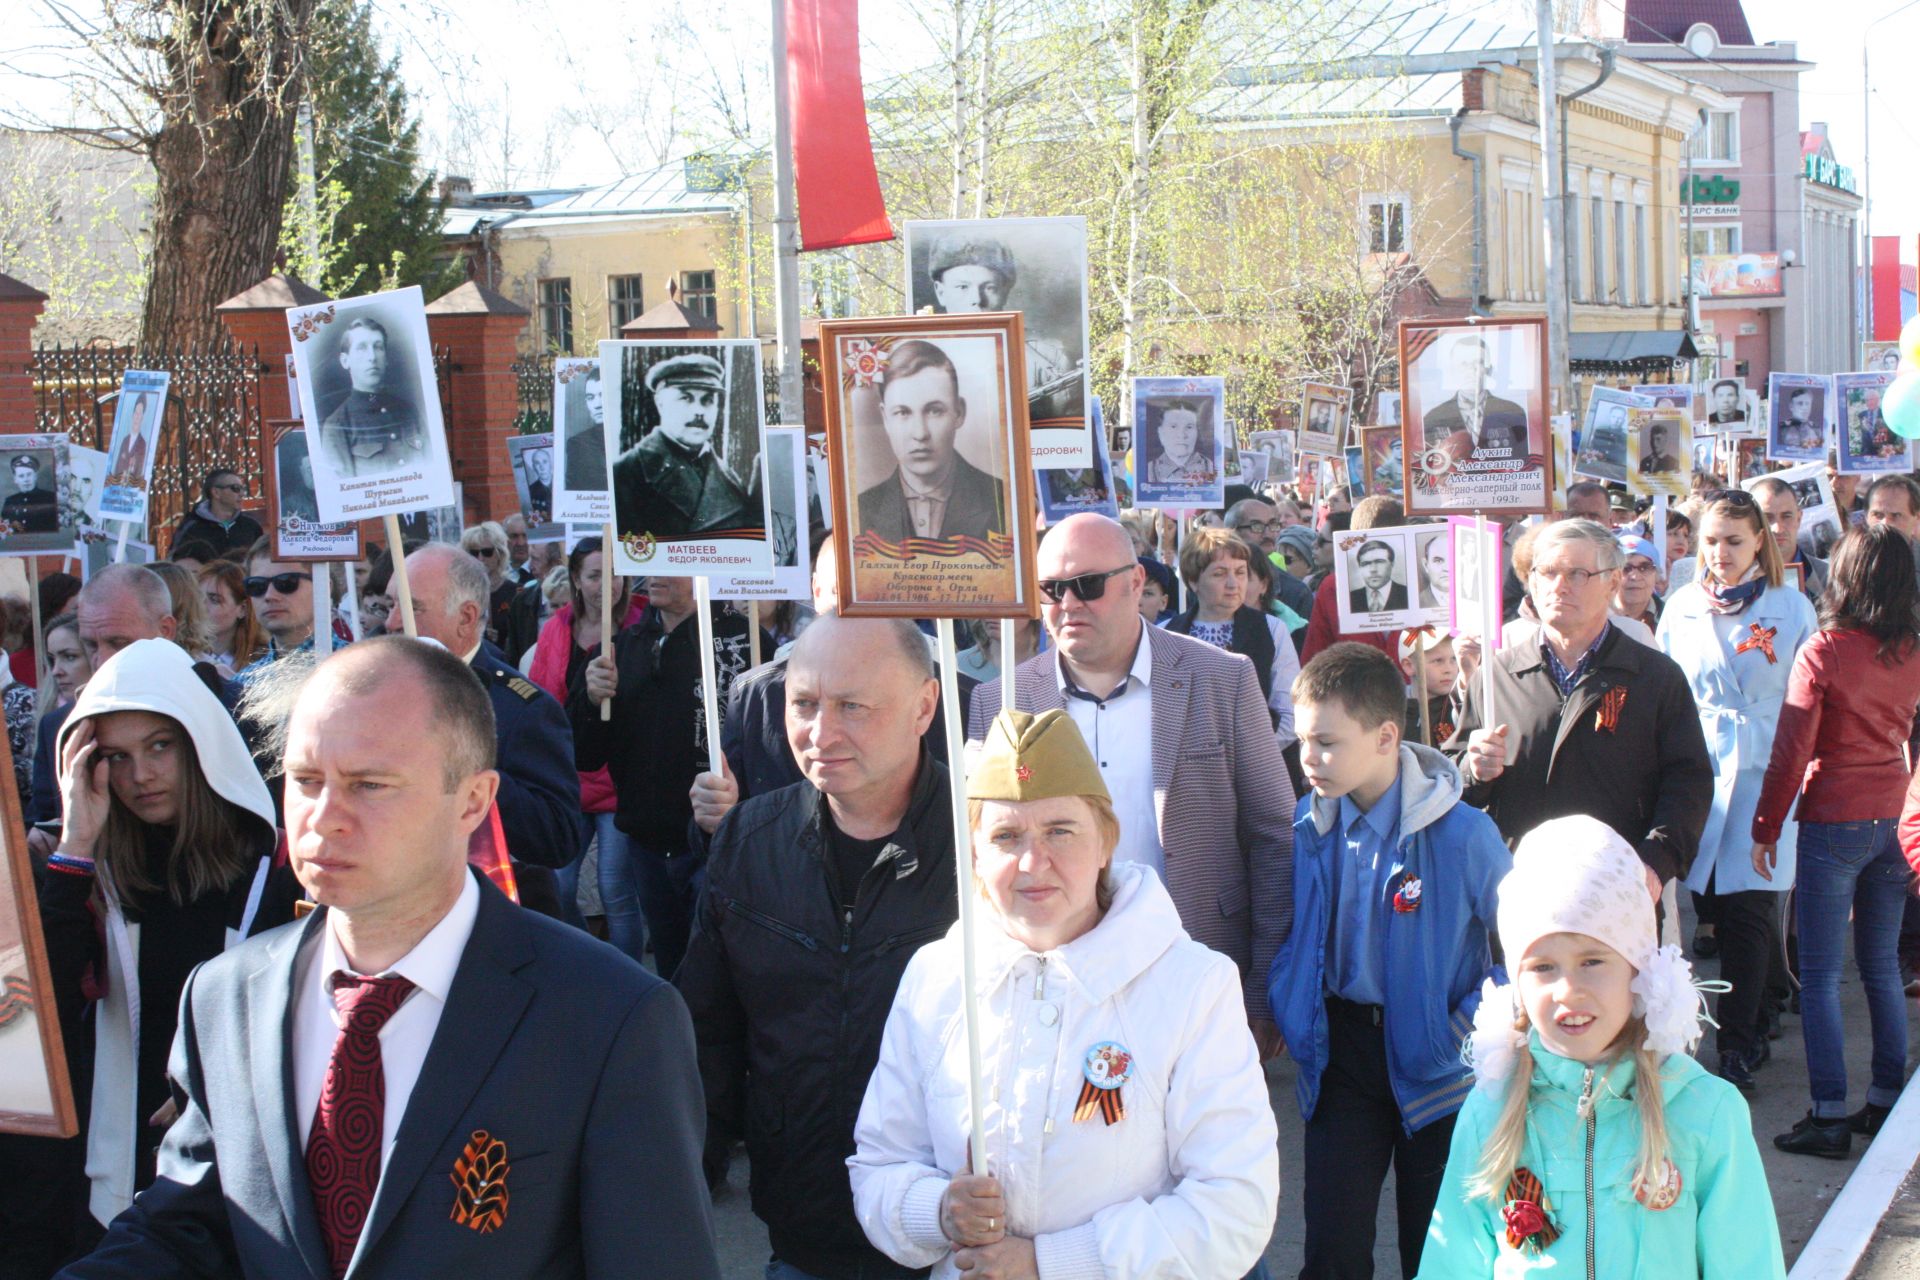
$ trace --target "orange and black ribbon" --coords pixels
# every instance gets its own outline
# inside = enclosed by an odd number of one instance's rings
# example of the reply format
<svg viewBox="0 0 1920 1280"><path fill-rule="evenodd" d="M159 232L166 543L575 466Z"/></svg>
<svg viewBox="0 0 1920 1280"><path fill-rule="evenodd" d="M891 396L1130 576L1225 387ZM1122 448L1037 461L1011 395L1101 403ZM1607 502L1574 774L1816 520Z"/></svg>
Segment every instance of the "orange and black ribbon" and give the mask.
<svg viewBox="0 0 1920 1280"><path fill-rule="evenodd" d="M1749 626L1750 633L1749 637L1737 643L1734 649L1735 655L1752 650L1762 651L1770 665L1777 662L1773 641L1778 631L1777 627L1762 628L1759 624L1754 623Z"/></svg>
<svg viewBox="0 0 1920 1280"><path fill-rule="evenodd" d="M1551 1208L1539 1178L1523 1166L1516 1168L1508 1183L1502 1215L1506 1226L1505 1237L1510 1247L1536 1257L1555 1242L1562 1234L1552 1220Z"/></svg>
<svg viewBox="0 0 1920 1280"><path fill-rule="evenodd" d="M1628 693L1627 688L1621 684L1608 689L1601 699L1596 715L1595 726L1597 730L1612 733L1616 730Z"/></svg>
<svg viewBox="0 0 1920 1280"><path fill-rule="evenodd" d="M1084 1083L1073 1117L1076 1123L1089 1119L1097 1110L1108 1126L1124 1118L1125 1110L1120 1088L1101 1088L1089 1081Z"/></svg>

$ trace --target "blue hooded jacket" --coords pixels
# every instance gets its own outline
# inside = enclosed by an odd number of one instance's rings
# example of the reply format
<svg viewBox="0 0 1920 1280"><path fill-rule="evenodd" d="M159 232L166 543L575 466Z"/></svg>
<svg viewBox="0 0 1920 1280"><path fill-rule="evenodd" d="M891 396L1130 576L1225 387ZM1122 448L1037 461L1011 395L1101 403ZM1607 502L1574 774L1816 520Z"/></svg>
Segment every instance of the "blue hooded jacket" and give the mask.
<svg viewBox="0 0 1920 1280"><path fill-rule="evenodd" d="M1511 868L1511 855L1489 816L1461 802L1462 786L1457 770L1440 752L1407 742L1400 745L1400 817L1397 861L1387 880L1387 896L1367 908L1384 913L1386 999L1383 1020L1389 1079L1408 1134L1458 1110L1473 1084L1461 1054L1486 977L1505 982L1504 971L1492 964L1489 940L1496 918L1498 884ZM1298 1067L1296 1086L1302 1118L1312 1118L1328 1056L1325 974L1337 859L1346 853L1338 822L1340 802L1309 793L1301 798L1294 828L1293 930L1269 969L1268 998L1275 1020ZM1412 879L1420 883L1417 909L1397 912L1391 895Z"/></svg>

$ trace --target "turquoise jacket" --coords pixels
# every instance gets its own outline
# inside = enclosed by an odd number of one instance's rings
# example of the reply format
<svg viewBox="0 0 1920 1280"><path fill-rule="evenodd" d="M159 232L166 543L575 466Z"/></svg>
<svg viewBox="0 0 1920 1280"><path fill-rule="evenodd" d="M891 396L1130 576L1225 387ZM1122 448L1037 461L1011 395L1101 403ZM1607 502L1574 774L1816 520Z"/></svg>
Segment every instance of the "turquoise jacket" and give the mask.
<svg viewBox="0 0 1920 1280"><path fill-rule="evenodd" d="M1475 1089L1459 1113L1443 1182L1424 1249L1418 1280L1501 1280L1541 1273L1570 1280L1723 1280L1784 1280L1785 1270L1777 1222L1746 1104L1737 1091L1686 1055L1672 1055L1663 1063L1662 1080L1672 1161L1681 1175L1680 1198L1666 1210L1648 1210L1635 1199L1631 1181L1638 1156L1639 1128L1631 1059L1594 1070L1544 1049L1536 1035L1529 1040L1534 1068L1523 1166L1540 1177L1559 1238L1537 1258L1512 1248L1505 1242L1502 1204L1467 1196L1466 1188L1497 1118L1504 1089ZM1590 1121L1579 1115L1583 1090L1593 1097Z"/></svg>

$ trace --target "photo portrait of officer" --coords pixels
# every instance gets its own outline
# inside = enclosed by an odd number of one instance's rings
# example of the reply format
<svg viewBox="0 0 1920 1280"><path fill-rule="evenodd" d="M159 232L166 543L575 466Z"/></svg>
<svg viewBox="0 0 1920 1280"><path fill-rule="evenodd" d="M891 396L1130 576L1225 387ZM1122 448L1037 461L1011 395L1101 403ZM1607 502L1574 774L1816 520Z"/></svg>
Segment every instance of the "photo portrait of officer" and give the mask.
<svg viewBox="0 0 1920 1280"><path fill-rule="evenodd" d="M1656 420L1646 427L1642 445L1642 455L1639 465L1639 473L1645 475L1674 473L1681 469L1679 460L1674 451L1674 434L1670 423Z"/></svg>
<svg viewBox="0 0 1920 1280"><path fill-rule="evenodd" d="M1707 418L1710 424L1725 426L1746 424L1746 412L1741 406L1743 384L1735 379L1724 379L1714 383L1711 389L1711 408Z"/></svg>
<svg viewBox="0 0 1920 1280"><path fill-rule="evenodd" d="M143 392L134 396L129 413L127 434L120 441L108 471L108 483L112 485L126 485L143 489L146 484L146 471L149 449L148 422L152 409L152 394Z"/></svg>
<svg viewBox="0 0 1920 1280"><path fill-rule="evenodd" d="M1510 451L1513 456L1524 456L1528 446L1528 425L1525 411L1519 404L1493 394L1492 352L1486 340L1478 336L1457 337L1444 355L1442 379L1450 395L1425 413L1423 423L1426 447L1445 445L1458 457L1466 457L1478 449Z"/></svg>
<svg viewBox="0 0 1920 1280"><path fill-rule="evenodd" d="M1393 544L1379 539L1368 539L1355 553L1353 564L1360 585L1350 590L1350 609L1354 614L1400 611L1408 608L1407 587L1393 580L1393 570L1397 556Z"/></svg>
<svg viewBox="0 0 1920 1280"><path fill-rule="evenodd" d="M521 455L525 487L525 509L523 513L530 524L544 524L550 522L552 507L552 447L537 447L524 450Z"/></svg>
<svg viewBox="0 0 1920 1280"><path fill-rule="evenodd" d="M296 519L305 524L318 524L319 517L314 489L311 459L304 431L293 431L282 437L275 446L278 509L281 520Z"/></svg>
<svg viewBox="0 0 1920 1280"><path fill-rule="evenodd" d="M40 456L33 453L17 453L9 458L9 468L14 490L0 505L0 517L9 527L11 533L49 533L59 531L59 506L45 464Z"/></svg>
<svg viewBox="0 0 1920 1280"><path fill-rule="evenodd" d="M390 361L386 328L378 319L362 315L349 321L343 333L337 360L350 386L346 395L321 423L319 447L324 450L333 472L342 478L382 475L419 463L427 447L426 429L417 406L400 387L388 383ZM328 369L328 382L337 381Z"/></svg>
<svg viewBox="0 0 1920 1280"><path fill-rule="evenodd" d="M1156 402L1147 401L1152 458L1148 465L1147 478L1152 483L1171 485L1205 485L1213 483L1215 474L1211 443L1202 427L1203 405L1182 398Z"/></svg>
<svg viewBox="0 0 1920 1280"><path fill-rule="evenodd" d="M619 534L648 534L658 541L674 541L725 530L762 531L761 503L748 483L735 476L714 446L727 410L726 379L720 360L697 352L672 356L654 363L644 374L644 389L658 416L658 424L618 458L613 466L613 492Z"/></svg>
<svg viewBox="0 0 1920 1280"><path fill-rule="evenodd" d="M565 450L565 488L574 491L604 492L608 488L605 455L604 401L600 369L596 363L569 388L570 421L567 431Z"/></svg>
<svg viewBox="0 0 1920 1280"><path fill-rule="evenodd" d="M949 355L933 342L912 338L892 346L879 388L881 419L896 464L890 476L858 494L859 527L893 543L910 538L980 538L1007 531L1007 504L1003 482L968 463L955 446L967 423L967 405L960 393L958 374Z"/></svg>
<svg viewBox="0 0 1920 1280"><path fill-rule="evenodd" d="M1816 419L1819 409L1816 389L1808 387L1783 387L1778 398L1784 402L1784 410L1777 420L1773 452L1781 456L1806 454L1810 459L1824 447L1824 427Z"/></svg>
<svg viewBox="0 0 1920 1280"><path fill-rule="evenodd" d="M1002 240L967 230L947 235L934 243L927 259L927 273L938 312L946 314L1006 311L1019 277L1014 256ZM1036 422L1051 418L1084 416L1084 382L1080 361L1065 345L1038 332L1033 316L1028 314L1025 345L1030 418ZM1014 300L1011 309L1023 309L1023 301Z"/></svg>

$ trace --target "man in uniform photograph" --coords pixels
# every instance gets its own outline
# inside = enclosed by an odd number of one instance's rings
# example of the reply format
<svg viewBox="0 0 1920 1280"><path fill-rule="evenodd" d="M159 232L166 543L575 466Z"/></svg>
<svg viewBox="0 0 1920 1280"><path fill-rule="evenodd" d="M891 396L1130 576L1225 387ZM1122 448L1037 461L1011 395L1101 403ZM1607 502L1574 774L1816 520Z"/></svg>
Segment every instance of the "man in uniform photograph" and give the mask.
<svg viewBox="0 0 1920 1280"><path fill-rule="evenodd" d="M1391 543L1372 538L1361 546L1355 560L1362 584L1350 590L1350 609L1355 615L1407 610L1407 587L1394 581L1391 574L1397 553Z"/></svg>
<svg viewBox="0 0 1920 1280"><path fill-rule="evenodd" d="M586 410L587 422L574 424L567 433L565 452L565 488L577 492L603 492L608 488L605 455L604 403L599 366L594 365L583 375L580 398Z"/></svg>
<svg viewBox="0 0 1920 1280"><path fill-rule="evenodd" d="M39 457L29 453L13 455L9 464L15 489L0 505L0 517L14 533L55 533L59 526L58 502L51 488L39 487L44 465Z"/></svg>
<svg viewBox="0 0 1920 1280"><path fill-rule="evenodd" d="M550 522L552 507L552 454L550 448L533 448L522 454L526 477L527 501L527 520L536 525Z"/></svg>
<svg viewBox="0 0 1920 1280"><path fill-rule="evenodd" d="M1424 440L1428 449L1444 444L1460 459L1480 449L1508 451L1513 456L1524 456L1527 451L1528 425L1525 410L1518 404L1493 394L1489 388L1492 378L1490 348L1484 339L1474 336L1456 339L1446 355L1446 381L1454 394L1424 413Z"/></svg>
<svg viewBox="0 0 1920 1280"><path fill-rule="evenodd" d="M149 447L146 431L148 418L151 411L151 395L143 392L135 396L129 414L129 428L108 470L108 484L143 488L146 483L146 463Z"/></svg>
<svg viewBox="0 0 1920 1280"><path fill-rule="evenodd" d="M912 538L942 539L960 537L985 538L989 533L1006 533L1006 498L1002 482L968 463L956 450L956 440L966 425L967 408L951 358L937 345L918 339L899 343L890 352L881 390L881 419L897 466L887 478L858 494L859 527L893 543Z"/></svg>
<svg viewBox="0 0 1920 1280"><path fill-rule="evenodd" d="M1013 255L1000 240L968 231L946 237L933 244L928 260L928 276L939 313L958 314L1004 311L1018 278ZM1027 382L1030 401L1030 417L1037 422L1048 418L1081 416L1084 412L1079 364L1063 344L1038 334L1030 316L1026 331Z"/></svg>
<svg viewBox="0 0 1920 1280"><path fill-rule="evenodd" d="M1715 382L1711 390L1712 406L1707 419L1710 424L1722 426L1742 425L1746 424L1746 415L1741 406L1742 384L1733 378Z"/></svg>
<svg viewBox="0 0 1920 1280"><path fill-rule="evenodd" d="M1671 426L1667 422L1656 421L1647 426L1647 436L1639 466L1639 473L1645 475L1673 473L1680 469L1679 460L1672 450L1673 443Z"/></svg>
<svg viewBox="0 0 1920 1280"><path fill-rule="evenodd" d="M659 416L659 425L619 457L612 470L616 517L621 534L645 533L660 541L674 541L723 530L762 530L763 522L756 494L732 473L713 446L727 404L722 364L710 355L689 353L662 360L648 370L643 381Z"/></svg>
<svg viewBox="0 0 1920 1280"><path fill-rule="evenodd" d="M1814 421L1815 405L1815 390L1808 387L1782 388L1782 396L1785 402L1785 412L1778 425L1776 436L1776 447L1805 452L1819 451L1824 445L1824 431L1822 425Z"/></svg>
<svg viewBox="0 0 1920 1280"><path fill-rule="evenodd" d="M281 519L295 518L306 524L318 523L318 509L313 485L311 459L303 435L289 434L276 445L276 475L278 488L279 514Z"/></svg>
<svg viewBox="0 0 1920 1280"><path fill-rule="evenodd" d="M334 473L343 478L384 474L417 463L426 448L425 429L417 407L385 385L388 366L387 338L384 326L376 319L360 316L347 324L338 358L350 381L348 396L320 423L320 445L326 452Z"/></svg>

